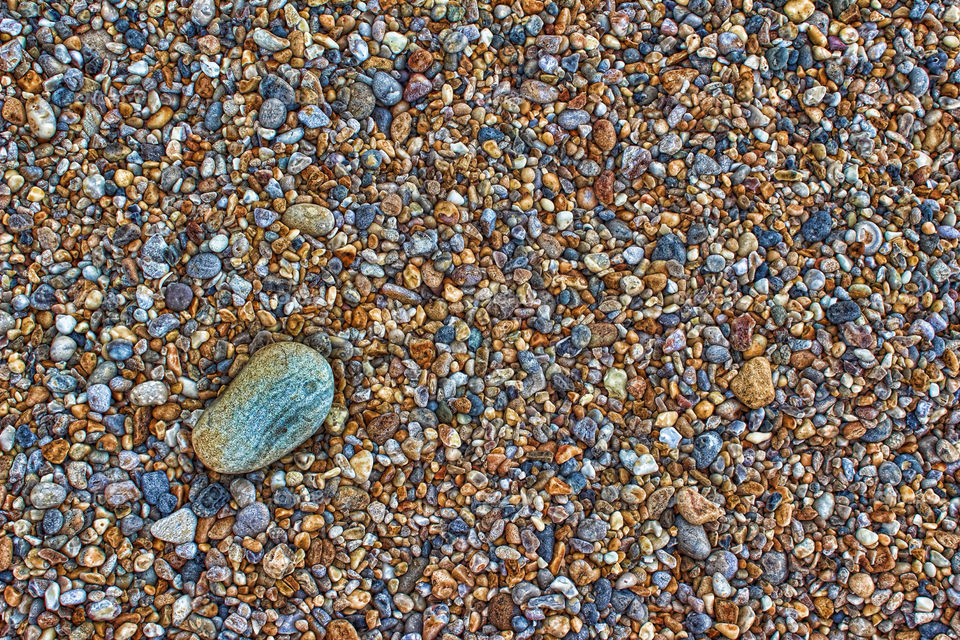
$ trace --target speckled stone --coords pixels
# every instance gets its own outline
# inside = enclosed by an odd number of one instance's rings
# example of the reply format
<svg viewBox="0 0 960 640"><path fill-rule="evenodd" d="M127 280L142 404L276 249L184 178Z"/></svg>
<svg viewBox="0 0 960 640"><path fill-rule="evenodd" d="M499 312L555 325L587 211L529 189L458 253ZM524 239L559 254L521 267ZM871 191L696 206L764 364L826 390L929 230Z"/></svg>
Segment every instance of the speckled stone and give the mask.
<svg viewBox="0 0 960 640"><path fill-rule="evenodd" d="M187 508L183 508L154 523L151 528L151 534L161 540L177 544L182 544L193 541L197 524L197 519L193 512Z"/></svg>
<svg viewBox="0 0 960 640"><path fill-rule="evenodd" d="M322 424L332 404L334 379L330 365L318 352L302 344L287 342L269 345L256 352L228 387L204 412L193 431L193 448L204 464L215 471L232 474L243 473L263 467L286 455L312 435Z"/></svg>
<svg viewBox="0 0 960 640"><path fill-rule="evenodd" d="M772 379L772 371L769 363L765 357L757 357L748 361L743 365L735 378L731 381L730 388L740 401L752 409L760 408L769 404L775 399L775 391Z"/></svg>
<svg viewBox="0 0 960 640"><path fill-rule="evenodd" d="M305 203L292 205L286 209L282 216L283 224L312 236L326 236L333 228L335 224L334 216L330 210L320 205Z"/></svg>

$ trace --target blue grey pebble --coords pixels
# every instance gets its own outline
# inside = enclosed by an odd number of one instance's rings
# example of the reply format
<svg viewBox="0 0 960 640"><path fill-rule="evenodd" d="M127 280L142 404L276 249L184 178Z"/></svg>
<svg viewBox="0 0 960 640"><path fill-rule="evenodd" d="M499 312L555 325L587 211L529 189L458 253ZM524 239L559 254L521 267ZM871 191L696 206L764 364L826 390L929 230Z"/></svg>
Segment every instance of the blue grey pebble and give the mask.
<svg viewBox="0 0 960 640"><path fill-rule="evenodd" d="M39 286L29 298L31 306L38 310L49 310L55 304L59 302L56 295L56 291L48 283L44 283Z"/></svg>
<svg viewBox="0 0 960 640"><path fill-rule="evenodd" d="M202 518L214 516L229 501L230 497L229 493L223 485L218 483L211 483L198 494L190 506L195 515Z"/></svg>
<svg viewBox="0 0 960 640"><path fill-rule="evenodd" d="M942 622L934 620L920 625L917 628L923 638L928 639L932 639L939 635L943 635L948 637L952 637L952 628Z"/></svg>
<svg viewBox="0 0 960 640"><path fill-rule="evenodd" d="M275 211L260 207L256 207L253 212L255 224L261 228L267 228L280 217Z"/></svg>
<svg viewBox="0 0 960 640"><path fill-rule="evenodd" d="M493 140L498 142L505 137L504 133L499 130L489 126L485 125L480 127L478 132L477 139L480 144L489 140Z"/></svg>
<svg viewBox="0 0 960 640"><path fill-rule="evenodd" d="M595 542L605 539L610 526L602 520L596 517L586 517L578 526L576 532L576 536L581 539L590 542Z"/></svg>
<svg viewBox="0 0 960 640"><path fill-rule="evenodd" d="M574 423L572 430L572 435L578 440L590 446L596 445L596 437L598 429L597 423L589 416L585 416Z"/></svg>
<svg viewBox="0 0 960 640"><path fill-rule="evenodd" d="M929 77L926 70L919 66L917 66L908 74L909 86L909 92L915 95L924 95L929 91L930 85Z"/></svg>
<svg viewBox="0 0 960 640"><path fill-rule="evenodd" d="M553 524L546 524L542 531L534 530L534 534L540 543L540 545L537 551L540 558L549 563L553 558L555 543L555 528Z"/></svg>
<svg viewBox="0 0 960 640"><path fill-rule="evenodd" d="M358 208L354 215L354 226L359 230L365 230L369 228L380 212L376 206L371 204L364 204Z"/></svg>
<svg viewBox="0 0 960 640"><path fill-rule="evenodd" d="M143 474L140 480L140 487L145 501L151 505L156 505L162 496L169 493L170 489L170 484L165 472L161 471L151 471Z"/></svg>
<svg viewBox="0 0 960 640"><path fill-rule="evenodd" d="M704 351L704 359L708 362L718 364L726 362L732 358L729 350L721 345L709 345Z"/></svg>
<svg viewBox="0 0 960 640"><path fill-rule="evenodd" d="M711 628L713 624L712 618L708 615L704 613L689 613L684 622L684 626L690 634L699 635L704 634L707 630Z"/></svg>
<svg viewBox="0 0 960 640"><path fill-rule="evenodd" d="M831 232L833 227L833 221L829 213L821 210L814 213L801 225L801 234L806 241L811 243L820 242L827 238Z"/></svg>
<svg viewBox="0 0 960 640"><path fill-rule="evenodd" d="M719 573L729 580L733 579L738 569L738 561L736 556L731 552L727 550L717 550L710 555L706 561L705 566L706 573L711 574Z"/></svg>
<svg viewBox="0 0 960 640"><path fill-rule="evenodd" d="M851 300L839 300L826 309L825 316L833 325L838 325L854 321L859 318L862 314L860 307L857 303Z"/></svg>
<svg viewBox="0 0 960 640"><path fill-rule="evenodd" d="M164 293L165 306L172 311L182 311L188 308L194 297L192 288L188 284L177 282L173 282L168 285Z"/></svg>
<svg viewBox="0 0 960 640"><path fill-rule="evenodd" d="M296 100L295 91L292 86L283 79L274 74L269 74L262 79L259 86L260 95L264 98L275 98L283 102L288 109L292 107Z"/></svg>
<svg viewBox="0 0 960 640"><path fill-rule="evenodd" d="M678 516L675 522L677 529L677 548L680 553L689 557L695 560L704 560L711 554L711 547L705 530L702 525L695 525L688 522L683 518Z"/></svg>
<svg viewBox="0 0 960 640"><path fill-rule="evenodd" d="M51 95L50 102L56 106L63 108L68 106L75 100L76 96L75 92L64 86L61 86L54 90Z"/></svg>
<svg viewBox="0 0 960 640"><path fill-rule="evenodd" d="M178 500L172 493L165 493L158 498L156 506L160 513L165 516L170 514L177 508Z"/></svg>
<svg viewBox="0 0 960 640"><path fill-rule="evenodd" d="M83 87L84 79L83 73L77 68L72 67L63 72L62 82L64 86L73 91L78 91Z"/></svg>
<svg viewBox="0 0 960 640"><path fill-rule="evenodd" d="M110 388L105 384L98 383L90 384L88 380L87 395L88 404L91 410L100 413L106 413L110 408L112 404L112 396Z"/></svg>
<svg viewBox="0 0 960 640"><path fill-rule="evenodd" d="M258 121L261 126L267 129L277 129L286 121L287 111L285 104L277 98L269 98L264 100L260 107L258 117Z"/></svg>
<svg viewBox="0 0 960 640"><path fill-rule="evenodd" d="M297 118L302 125L309 129L323 128L329 125L331 121L328 115L318 105L306 105L299 110L297 114Z"/></svg>
<svg viewBox="0 0 960 640"><path fill-rule="evenodd" d="M707 257L705 262L706 270L711 273L718 273L722 272L726 265L726 261L724 257L718 254L712 254Z"/></svg>
<svg viewBox="0 0 960 640"><path fill-rule="evenodd" d="M216 132L220 130L221 126L221 121L224 111L222 103L218 101L209 105L204 116L204 127L210 132Z"/></svg>
<svg viewBox="0 0 960 640"><path fill-rule="evenodd" d="M138 515L130 514L119 520L119 527L122 534L126 536L134 534L142 529L144 525L144 520Z"/></svg>
<svg viewBox="0 0 960 640"><path fill-rule="evenodd" d="M686 248L682 240L673 233L662 236L658 241L651 256L652 261L665 260L673 260L682 264L686 263Z"/></svg>
<svg viewBox="0 0 960 640"><path fill-rule="evenodd" d="M573 345L576 349L581 350L588 346L592 337L592 331L588 325L581 324L576 326L571 330L571 334L570 338Z"/></svg>
<svg viewBox="0 0 960 640"><path fill-rule="evenodd" d="M43 526L44 533L48 535L54 535L59 533L64 523L64 517L62 512L57 509L49 509L44 512L42 524Z"/></svg>
<svg viewBox="0 0 960 640"><path fill-rule="evenodd" d="M557 123L560 127L569 131L575 130L580 126L590 122L590 115L585 111L581 109L566 109L557 116Z"/></svg>
<svg viewBox="0 0 960 640"><path fill-rule="evenodd" d="M760 559L760 564L763 571L762 578L775 586L781 584L787 580L789 572L787 558L783 552L775 551L767 551Z"/></svg>
<svg viewBox="0 0 960 640"><path fill-rule="evenodd" d="M602 611L610 605L613 591L611 581L605 577L601 577L594 583L592 587L594 602L598 610Z"/></svg>
<svg viewBox="0 0 960 640"><path fill-rule="evenodd" d="M881 463L878 469L878 476L881 482L897 485L902 481L903 475L900 468L894 463L888 460Z"/></svg>
<svg viewBox="0 0 960 640"><path fill-rule="evenodd" d="M403 94L403 88L397 80L393 76L386 72L382 71L377 71L374 75L372 85L373 94L378 101L387 106L394 106L402 100Z"/></svg>
<svg viewBox="0 0 960 640"><path fill-rule="evenodd" d="M269 525L271 517L269 508L264 504L260 502L255 502L240 510L237 515L233 528L233 534L240 536L248 536L252 537L266 530Z"/></svg>
<svg viewBox="0 0 960 640"><path fill-rule="evenodd" d="M147 324L148 333L153 337L160 338L165 336L180 327L180 322L178 317L171 313L165 313L149 320Z"/></svg>
<svg viewBox="0 0 960 640"><path fill-rule="evenodd" d="M59 393L63 394L72 392L77 388L78 382L71 374L62 372L56 372L47 380L46 385L49 390L55 393Z"/></svg>
<svg viewBox="0 0 960 640"><path fill-rule="evenodd" d="M24 449L32 447L37 443L38 439L36 435L27 424L22 424L17 427L14 438L16 445Z"/></svg>
<svg viewBox="0 0 960 640"><path fill-rule="evenodd" d="M205 252L194 255L188 262L186 268L186 274L190 277L200 279L209 279L219 274L222 268L221 260L213 253L209 252Z"/></svg>
<svg viewBox="0 0 960 640"><path fill-rule="evenodd" d="M720 436L714 431L707 431L696 437L694 441L694 445L693 456L698 469L706 469L716 459L721 450L723 442Z"/></svg>

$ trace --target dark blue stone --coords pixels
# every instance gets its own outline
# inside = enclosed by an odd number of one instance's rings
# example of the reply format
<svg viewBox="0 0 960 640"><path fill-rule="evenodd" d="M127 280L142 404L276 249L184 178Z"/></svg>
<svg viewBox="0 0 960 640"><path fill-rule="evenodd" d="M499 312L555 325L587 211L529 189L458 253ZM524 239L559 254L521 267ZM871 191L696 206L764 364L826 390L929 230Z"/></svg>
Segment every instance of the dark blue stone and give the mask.
<svg viewBox="0 0 960 640"><path fill-rule="evenodd" d="M445 325L440 328L435 335L436 342L443 344L451 344L455 339L456 329L451 325Z"/></svg>
<svg viewBox="0 0 960 640"><path fill-rule="evenodd" d="M576 53L562 58L560 64L563 69L571 73L576 73L578 69L580 60L580 53ZM639 60L639 56L635 49L625 51L625 58L629 57L626 54L633 51L637 60Z"/></svg>
<svg viewBox="0 0 960 640"><path fill-rule="evenodd" d="M818 211L811 215L809 219L801 225L801 233L804 239L808 242L818 242L822 241L828 237L833 228L833 222L829 213L825 211Z"/></svg>
<svg viewBox="0 0 960 640"><path fill-rule="evenodd" d="M839 300L826 309L825 313L827 320L836 325L854 321L860 317L862 313L860 307L856 302L849 300Z"/></svg>
<svg viewBox="0 0 960 640"><path fill-rule="evenodd" d="M709 615L701 613L691 613L686 618L684 622L684 626L691 634L698 635L705 633L713 624L713 620Z"/></svg>
<svg viewBox="0 0 960 640"><path fill-rule="evenodd" d="M598 610L602 611L610 605L613 591L611 582L608 578L601 577L594 583L592 587L594 602Z"/></svg>
<svg viewBox="0 0 960 640"><path fill-rule="evenodd" d="M654 261L663 260L673 260L683 264L686 262L686 248L682 240L674 234L666 234L658 240L650 259Z"/></svg>
<svg viewBox="0 0 960 640"><path fill-rule="evenodd" d="M765 56L768 62L771 71L777 72L786 69L789 59L791 50L783 46L778 46L767 50Z"/></svg>
<svg viewBox="0 0 960 640"><path fill-rule="evenodd" d="M183 567L179 571L185 583L195 583L201 576L205 568L203 563L200 559L195 557L185 563Z"/></svg>
<svg viewBox="0 0 960 640"><path fill-rule="evenodd" d="M355 227L360 230L367 230L380 212L375 205L365 204L358 208L354 215L355 223Z"/></svg>
<svg viewBox="0 0 960 640"><path fill-rule="evenodd" d="M675 313L665 313L658 317L659 324L666 328L671 328L675 327L679 324L680 320L679 314Z"/></svg>
<svg viewBox="0 0 960 640"><path fill-rule="evenodd" d="M43 525L44 533L48 535L56 535L61 529L64 522L64 517L62 512L56 509L49 509L44 512Z"/></svg>
<svg viewBox="0 0 960 640"><path fill-rule="evenodd" d="M725 550L716 550L706 559L705 569L708 574L720 573L728 580L732 580L738 569L738 562L737 558L732 552Z"/></svg>
<svg viewBox="0 0 960 640"><path fill-rule="evenodd" d="M212 517L229 501L230 496L226 488L222 485L218 483L212 483L203 489L197 496L191 505L191 508L198 517Z"/></svg>
<svg viewBox="0 0 960 640"><path fill-rule="evenodd" d="M546 524L543 532L534 528L534 534L540 543L538 550L538 554L544 561L549 563L553 558L555 543L555 527L551 524Z"/></svg>
<svg viewBox="0 0 960 640"><path fill-rule="evenodd" d="M125 42L129 47L138 51L144 49L147 42L147 39L144 33L135 29L128 29L124 34L123 38Z"/></svg>
<svg viewBox="0 0 960 640"><path fill-rule="evenodd" d="M942 634L948 637L951 637L952 631L950 627L944 623L939 621L932 621L918 626L917 628L923 638L930 639Z"/></svg>
<svg viewBox="0 0 960 640"><path fill-rule="evenodd" d="M164 471L153 471L143 474L140 480L141 489L145 501L151 505L156 505L162 496L169 493L170 489L169 481Z"/></svg>
<svg viewBox="0 0 960 640"><path fill-rule="evenodd" d="M782 235L779 232L771 230L761 230L756 233L759 245L765 248L772 247L780 243L783 239Z"/></svg>
<svg viewBox="0 0 960 640"><path fill-rule="evenodd" d="M453 534L458 535L464 535L469 532L469 528L463 519L458 517L453 520L449 523L448 530Z"/></svg>
<svg viewBox="0 0 960 640"><path fill-rule="evenodd" d="M200 279L207 279L215 276L220 273L222 266L220 259L213 253L205 252L192 256L186 265L186 272L189 277Z"/></svg>
<svg viewBox="0 0 960 640"><path fill-rule="evenodd" d="M525 617L521 616L514 616L511 620L511 624L514 631L521 632L525 630L529 627L531 623ZM420 637L420 634L409 634L413 637Z"/></svg>
<svg viewBox="0 0 960 640"><path fill-rule="evenodd" d="M470 333L467 339L467 346L470 351L474 352L482 345L483 337L481 332L475 328L471 328Z"/></svg>
<svg viewBox="0 0 960 640"><path fill-rule="evenodd" d="M52 92L51 98L50 102L57 106L62 108L68 106L74 101L76 96L75 92L66 87L59 87Z"/></svg>
<svg viewBox="0 0 960 640"><path fill-rule="evenodd" d="M720 436L714 431L708 431L696 437L694 444L693 456L698 469L703 469L708 467L717 457L722 447L723 442Z"/></svg>
<svg viewBox="0 0 960 640"><path fill-rule="evenodd" d="M38 439L27 424L22 424L16 429L15 436L15 443L24 450L35 445Z"/></svg>
<svg viewBox="0 0 960 640"><path fill-rule="evenodd" d="M868 429L864 435L859 438L860 442L875 443L884 441L891 435L893 425L889 422L884 422L875 427Z"/></svg>
<svg viewBox="0 0 960 640"><path fill-rule="evenodd" d="M573 424L572 435L577 439L589 446L596 444L596 437L598 426L594 420L587 415Z"/></svg>
<svg viewBox="0 0 960 640"><path fill-rule="evenodd" d="M260 83L259 88L260 95L264 98L276 98L285 104L289 110L296 104L295 92L291 85L277 75L270 74L263 78Z"/></svg>
<svg viewBox="0 0 960 640"><path fill-rule="evenodd" d="M651 577L653 584L662 589L665 589L669 584L672 578L669 572L665 571L655 571Z"/></svg>
<svg viewBox="0 0 960 640"><path fill-rule="evenodd" d="M574 495L578 495L587 485L587 479L583 474L576 472L566 477L566 481L570 486Z"/></svg>
<svg viewBox="0 0 960 640"><path fill-rule="evenodd" d="M170 514L177 508L178 500L172 493L165 493L157 501L157 507L161 514L165 516Z"/></svg>
<svg viewBox="0 0 960 640"><path fill-rule="evenodd" d="M497 142L501 141L505 137L504 133L497 129L486 125L480 127L477 137L478 142L482 144L488 140L493 140Z"/></svg>
<svg viewBox="0 0 960 640"><path fill-rule="evenodd" d="M590 602L582 606L581 613L582 619L589 625L594 625L601 619L596 604L592 602Z"/></svg>
<svg viewBox="0 0 960 640"><path fill-rule="evenodd" d="M210 132L217 132L221 127L221 121L224 111L222 103L218 101L209 105L204 116L204 127Z"/></svg>
<svg viewBox="0 0 960 640"><path fill-rule="evenodd" d="M637 596L633 592L623 589L613 591L610 599L610 603L614 610L618 612L625 612Z"/></svg>

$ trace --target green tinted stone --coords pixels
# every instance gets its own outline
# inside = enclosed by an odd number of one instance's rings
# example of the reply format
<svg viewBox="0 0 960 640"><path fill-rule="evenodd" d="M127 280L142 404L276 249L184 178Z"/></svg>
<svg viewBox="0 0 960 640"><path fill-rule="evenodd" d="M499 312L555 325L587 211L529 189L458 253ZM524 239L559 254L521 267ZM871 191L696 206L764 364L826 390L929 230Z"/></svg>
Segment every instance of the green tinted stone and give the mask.
<svg viewBox="0 0 960 640"><path fill-rule="evenodd" d="M231 474L244 473L266 466L289 453L315 433L323 423L332 405L334 381L330 365L318 352L302 344L288 342L269 345L258 350L227 388L203 413L193 431L193 448L206 466L218 472Z"/></svg>

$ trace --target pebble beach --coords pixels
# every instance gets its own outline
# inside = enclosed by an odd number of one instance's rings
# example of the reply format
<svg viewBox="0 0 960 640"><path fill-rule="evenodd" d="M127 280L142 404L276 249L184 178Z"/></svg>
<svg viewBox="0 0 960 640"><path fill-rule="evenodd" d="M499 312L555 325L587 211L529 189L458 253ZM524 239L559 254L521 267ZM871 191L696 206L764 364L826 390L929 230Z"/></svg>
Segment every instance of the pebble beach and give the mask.
<svg viewBox="0 0 960 640"><path fill-rule="evenodd" d="M954 640L960 637L960 203L960 5L950 0L411 0L7 0L0 16L0 640L849 640Z"/></svg>

